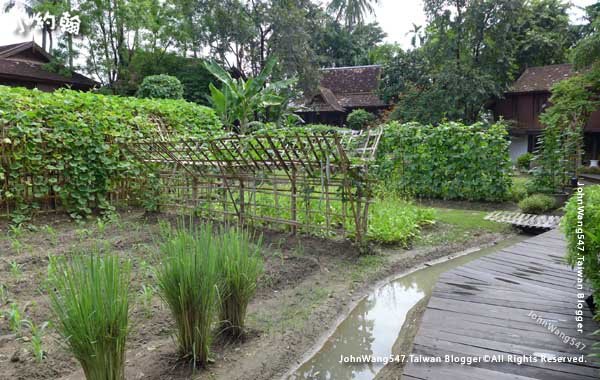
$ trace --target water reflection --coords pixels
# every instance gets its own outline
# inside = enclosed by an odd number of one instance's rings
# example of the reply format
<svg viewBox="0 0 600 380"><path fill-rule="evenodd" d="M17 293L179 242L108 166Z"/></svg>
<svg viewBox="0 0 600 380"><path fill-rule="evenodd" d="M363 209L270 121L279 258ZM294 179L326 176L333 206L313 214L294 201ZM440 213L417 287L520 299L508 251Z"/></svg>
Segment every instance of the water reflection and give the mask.
<svg viewBox="0 0 600 380"><path fill-rule="evenodd" d="M362 380L373 379L385 364L381 363L340 363L341 356L359 356L388 357L392 354L392 348L401 330L409 311L423 298L430 295L439 276L444 272L487 254L501 249L523 239L517 238L491 248L478 251L474 253L420 270L391 282L379 288L360 302L315 355L294 372L290 379L317 379L321 380L344 379L353 379Z"/></svg>

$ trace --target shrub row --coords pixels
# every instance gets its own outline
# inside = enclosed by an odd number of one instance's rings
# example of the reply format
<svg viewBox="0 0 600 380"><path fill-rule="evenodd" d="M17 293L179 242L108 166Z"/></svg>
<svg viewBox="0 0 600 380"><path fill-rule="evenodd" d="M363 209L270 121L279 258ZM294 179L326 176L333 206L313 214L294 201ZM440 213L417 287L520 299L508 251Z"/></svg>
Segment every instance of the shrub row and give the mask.
<svg viewBox="0 0 600 380"><path fill-rule="evenodd" d="M219 119L211 109L181 100L159 100L109 96L65 90L48 93L32 90L0 86L0 204L7 203L12 206L13 221L18 222L37 209L50 198L76 218L87 216L95 210L104 211L111 207L108 201L109 194L129 179L143 179L147 182L151 177L142 175L143 167L119 144L159 133L173 133L183 136L202 136L218 134L222 129ZM124 184L140 195L146 184L138 182Z"/></svg>
<svg viewBox="0 0 600 380"><path fill-rule="evenodd" d="M493 201L505 200L509 195L511 184L511 164L508 151L507 127L500 123L488 125L481 123L469 125L453 122L445 123L435 127L413 123L401 124L393 122L387 125L378 152L379 176L393 189L403 194L420 197Z"/></svg>

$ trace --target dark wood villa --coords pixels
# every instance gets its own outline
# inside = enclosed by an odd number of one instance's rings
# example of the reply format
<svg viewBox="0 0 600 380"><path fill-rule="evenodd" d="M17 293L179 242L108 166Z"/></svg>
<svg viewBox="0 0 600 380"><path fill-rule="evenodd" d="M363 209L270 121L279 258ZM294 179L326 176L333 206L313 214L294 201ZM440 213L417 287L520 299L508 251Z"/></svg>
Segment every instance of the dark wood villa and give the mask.
<svg viewBox="0 0 600 380"><path fill-rule="evenodd" d="M347 115L355 109L363 109L376 114L390 107L377 95L381 71L381 65L327 68L321 70L321 78L317 94L310 99L307 99L297 112L307 123L321 123L341 126L345 123Z"/></svg>
<svg viewBox="0 0 600 380"><path fill-rule="evenodd" d="M570 64L561 64L527 68L505 94L505 97L494 104L493 111L496 118L502 117L512 122L510 131L511 139L511 158L514 160L521 155L527 152L532 152L536 145L538 137L544 127L540 122L539 116L545 108L549 106L550 90L554 84L575 74ZM585 127L585 151L584 162L588 164L590 160L598 160L598 155L600 148L600 111L594 112Z"/></svg>
<svg viewBox="0 0 600 380"><path fill-rule="evenodd" d="M52 56L46 52L38 45L33 42L26 42L24 43L0 46L0 85L25 87L28 88L36 88L42 91L53 91L62 87L68 87L75 90L87 91L98 84L91 79L78 73L73 73L70 77L46 70L44 66L52 60Z"/></svg>

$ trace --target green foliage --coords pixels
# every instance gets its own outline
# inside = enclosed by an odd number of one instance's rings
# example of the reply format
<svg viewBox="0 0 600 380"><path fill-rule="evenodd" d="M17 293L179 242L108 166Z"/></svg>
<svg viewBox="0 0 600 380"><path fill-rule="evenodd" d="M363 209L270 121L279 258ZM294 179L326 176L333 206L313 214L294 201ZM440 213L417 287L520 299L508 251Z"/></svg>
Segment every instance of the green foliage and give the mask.
<svg viewBox="0 0 600 380"><path fill-rule="evenodd" d="M336 19L344 19L346 26L351 27L357 24L361 24L364 20L364 17L368 14L372 14L374 11L372 3L377 3L379 0L331 0L328 6L327 10L335 15Z"/></svg>
<svg viewBox="0 0 600 380"><path fill-rule="evenodd" d="M258 279L263 270L262 258L260 254L262 243L260 238L255 246L247 231L232 229L222 233L217 239L217 250L219 257L219 288L221 333L236 338L242 337L244 332L244 323L248 304L255 293Z"/></svg>
<svg viewBox="0 0 600 380"><path fill-rule="evenodd" d="M586 7L586 17L588 24L581 26L582 32L582 38L577 43L572 52L572 59L576 69L580 69L588 67L592 65L600 59L600 3L596 3Z"/></svg>
<svg viewBox="0 0 600 380"><path fill-rule="evenodd" d="M384 99L398 102L390 118L404 122L414 121L426 124L436 124L449 120L472 123L487 116L486 106L491 98L499 97L526 67L564 62L569 48L573 43L569 28L568 5L558 0L523 1L505 0L466 1L424 0L424 8L428 23L423 29L422 35L419 26L414 26L413 35L414 49L406 52L398 52L384 68L382 76L381 89ZM422 42L417 49L417 39Z"/></svg>
<svg viewBox="0 0 600 380"><path fill-rule="evenodd" d="M315 29L312 44L314 47L320 67L339 67L365 65L379 63L386 60L393 52L389 51L399 49L393 45L386 45L380 48L378 46L383 40L386 35L377 23L364 24L358 25L350 29L342 25L334 19L329 19L323 23L323 27Z"/></svg>
<svg viewBox="0 0 600 380"><path fill-rule="evenodd" d="M370 240L381 243L388 244L399 244L406 247L414 238L418 236L422 227L434 223L435 215L434 211L430 209L418 207L397 197L387 196L375 201L370 209L370 218L367 235Z"/></svg>
<svg viewBox="0 0 600 380"><path fill-rule="evenodd" d="M527 188L527 179L522 177L514 177L512 183L510 194L510 199L513 201L518 202L528 196L529 192Z"/></svg>
<svg viewBox="0 0 600 380"><path fill-rule="evenodd" d="M547 195L541 194L534 194L522 199L519 203L519 207L524 213L529 214L544 214L556 208L556 202L555 198Z"/></svg>
<svg viewBox="0 0 600 380"><path fill-rule="evenodd" d="M149 171L120 144L161 133L173 133L182 137L189 136L199 137L218 135L221 131L221 125L215 113L210 109L180 100L153 100L108 96L64 90L48 93L32 90L0 86L0 127L6 129L6 138L0 142L6 158L0 165L0 178L6 178L8 188L0 190L0 199L13 205L12 222L21 222L39 207L40 202L45 196L55 194L60 204L74 218L86 217L95 211L110 212L109 195L124 181L130 185L133 199L154 199L152 176L143 174Z"/></svg>
<svg viewBox="0 0 600 380"><path fill-rule="evenodd" d="M213 230L209 224L196 227L192 227L169 233L170 237L160 248L164 258L156 271L159 292L162 298L167 304L175 321L177 329L176 335L180 353L184 357L189 359L196 365L207 365L212 339L211 328L217 303L218 266L217 268L218 253L213 242Z"/></svg>
<svg viewBox="0 0 600 380"><path fill-rule="evenodd" d="M597 94L600 89L600 62L583 74L559 82L552 87L551 106L544 111L540 118L541 123L547 127L543 130L539 149L535 152L533 176L531 187L537 191L550 193L559 191L570 183L570 177L577 176L583 150L583 129L592 112L598 109L600 103Z"/></svg>
<svg viewBox="0 0 600 380"><path fill-rule="evenodd" d="M145 78L152 75L165 74L175 77L180 81L183 86L183 96L185 100L199 104L208 105L209 85L213 77L205 68L203 60L196 58L191 58L183 57L173 53L154 54L150 51L140 51L134 57L129 69L132 77L139 78Z"/></svg>
<svg viewBox="0 0 600 380"><path fill-rule="evenodd" d="M145 77L136 94L137 97L142 98L165 99L183 99L184 90L183 86L179 80L175 77L169 75L161 74L159 75L153 75Z"/></svg>
<svg viewBox="0 0 600 380"><path fill-rule="evenodd" d="M584 167L580 169L580 173L591 174L600 174L600 167Z"/></svg>
<svg viewBox="0 0 600 380"><path fill-rule="evenodd" d="M529 152L527 152L517 158L517 168L522 171L528 171L530 168L531 162L533 158L533 154Z"/></svg>
<svg viewBox="0 0 600 380"><path fill-rule="evenodd" d="M356 130L361 130L373 125L376 119L375 115L363 109L356 109L351 112L348 116L346 122L349 128Z"/></svg>
<svg viewBox="0 0 600 380"><path fill-rule="evenodd" d="M45 322L40 325L34 323L29 321L25 321L25 325L29 328L31 336L30 340L30 344L34 357L38 363L42 362L46 354L43 348L43 338L49 323Z"/></svg>
<svg viewBox="0 0 600 380"><path fill-rule="evenodd" d="M230 73L214 62L207 62L205 67L222 84L222 89L219 89L212 84L209 85L211 95L209 99L212 106L221 119L224 125L228 127L238 126L241 134L246 133L251 122L268 119L270 109L285 109L287 102L283 91L293 84L295 80L287 80L267 83L277 63L274 59L270 59L258 76L245 80L241 78L233 79Z"/></svg>
<svg viewBox="0 0 600 380"><path fill-rule="evenodd" d="M81 365L87 380L124 380L125 354L125 345L128 332L130 261L121 262L116 255L95 253L89 254L81 253L70 261L58 260L51 262L54 267L50 271L49 282L52 289L50 293L51 306L57 320L56 327L72 353Z"/></svg>
<svg viewBox="0 0 600 380"><path fill-rule="evenodd" d="M387 125L378 150L379 177L386 181L388 187L402 194L431 198L499 201L508 198L511 182L511 165L508 152L508 143L506 127L500 123L489 126L479 123L470 126L451 122L436 127L419 125L414 123L402 124L393 121Z"/></svg>
<svg viewBox="0 0 600 380"><path fill-rule="evenodd" d="M11 303L10 308L8 311L4 313L5 317L8 321L10 331L20 337L22 329L25 320L21 311L16 303Z"/></svg>
<svg viewBox="0 0 600 380"><path fill-rule="evenodd" d="M568 246L567 259L570 265L582 269L584 277L591 286L594 293L594 301L597 307L600 307L600 262L597 256L600 251L600 185L579 187L567 203L565 207L565 214L561 221L561 226L567 237Z"/></svg>

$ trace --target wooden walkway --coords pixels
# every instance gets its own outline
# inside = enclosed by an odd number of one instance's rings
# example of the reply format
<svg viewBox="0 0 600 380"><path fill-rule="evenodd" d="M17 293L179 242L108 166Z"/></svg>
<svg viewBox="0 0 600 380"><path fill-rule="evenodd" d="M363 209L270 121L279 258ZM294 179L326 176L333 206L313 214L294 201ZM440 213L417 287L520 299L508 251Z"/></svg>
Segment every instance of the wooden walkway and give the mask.
<svg viewBox="0 0 600 380"><path fill-rule="evenodd" d="M546 215L522 214L524 213L505 211L496 211L487 215L484 219L504 223L509 223L517 227L528 228L534 228L546 230L557 228L559 225L561 217L560 216Z"/></svg>
<svg viewBox="0 0 600 380"><path fill-rule="evenodd" d="M407 360L402 379L467 380L477 379L494 380L523 380L532 379L555 380L598 380L600 365L586 358L584 363L570 362L557 363L551 360L584 359L592 343L600 338L588 336L598 328L586 304L583 313L583 334L577 332L575 313L577 304L576 273L563 262L566 244L560 232L552 230L447 272L440 277L429 302L413 346L413 360ZM482 360L496 358L505 362L484 362L467 365L445 362L446 355L452 355L456 358L478 358ZM556 335L562 333L587 347L582 352ZM443 363L422 363L415 360L439 356ZM546 326L537 321L531 312L546 321ZM520 365L513 362L520 359L527 360Z"/></svg>

